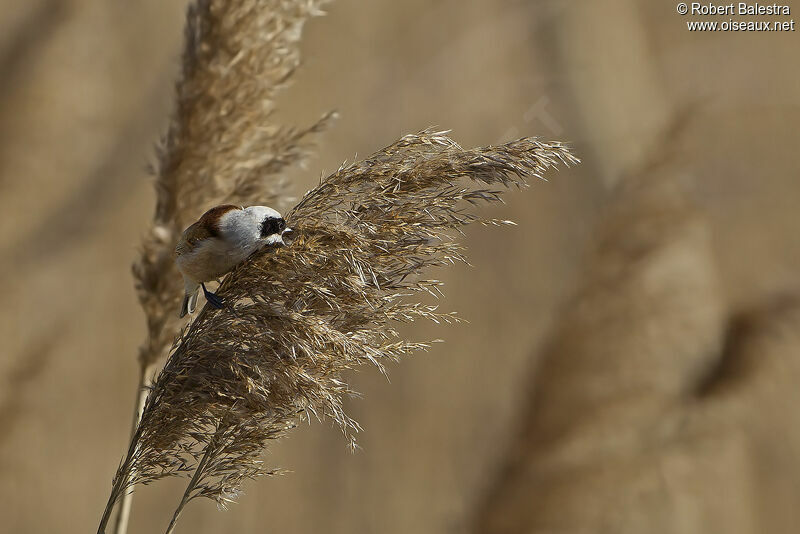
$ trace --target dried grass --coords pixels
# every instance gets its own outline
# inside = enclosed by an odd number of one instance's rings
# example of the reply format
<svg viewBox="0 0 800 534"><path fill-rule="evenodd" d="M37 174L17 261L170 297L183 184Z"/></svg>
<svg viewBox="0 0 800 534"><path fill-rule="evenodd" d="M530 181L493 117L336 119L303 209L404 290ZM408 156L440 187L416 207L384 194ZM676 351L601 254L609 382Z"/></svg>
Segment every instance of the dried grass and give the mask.
<svg viewBox="0 0 800 534"><path fill-rule="evenodd" d="M359 426L342 410L342 396L352 393L341 372L367 363L378 366L428 345L401 340L392 325L421 318L441 322L455 318L415 299L421 291L438 295L440 282L420 277L428 268L464 261L463 248L455 239L460 228L472 222L499 225L508 221L482 218L469 209L473 205L499 201L505 188L524 185L524 177L538 177L559 163L570 164L578 162L563 145L524 138L501 146L464 150L442 132L427 131L405 137L363 161L342 167L312 190L286 215L297 236L288 247L266 249L254 255L225 278L218 292L229 305L220 311L205 307L179 341L154 386L127 457L117 475L114 492L121 493L131 472L130 485L176 475L193 475L174 518L191 498L210 497L223 506L235 498L244 480L272 472L259 458L267 444L307 418L326 416L337 422L350 440Z"/></svg>
<svg viewBox="0 0 800 534"><path fill-rule="evenodd" d="M277 173L302 157L305 138L325 127L331 115L304 131L269 126L273 95L297 67L299 31L305 18L319 13L320 1L239 0L231 2L200 0L189 9L182 79L177 85L177 109L158 155L156 215L134 270L139 297L148 320L148 339L140 351L143 384L150 391L126 455L117 472L98 532L103 532L115 503L137 484L146 484L171 475L191 478L167 531L171 532L185 504L197 497L213 498L222 506L235 499L244 480L273 472L259 459L266 445L306 418L330 416L350 439L359 426L342 410L342 398L351 392L341 373L364 363L378 365L428 345L401 340L392 325L421 318L439 322L456 319L414 299L421 291L438 295L440 282L421 278L428 268L464 261L462 246L456 240L459 229L468 223L501 224L508 222L482 218L469 210L470 206L500 200L502 192L557 165L578 162L563 145L524 138L501 146L464 150L443 132L427 131L405 137L361 162L345 165L314 188L285 216L296 237L288 247L259 251L226 277L218 291L228 304L222 311L205 308L172 346L180 325L175 318L182 287L173 259L174 244L182 229L208 207L220 203L274 205L283 188ZM173 352L152 387L145 382L150 370L171 345Z"/></svg>
<svg viewBox="0 0 800 534"><path fill-rule="evenodd" d="M719 524L705 529L687 529L685 521L700 494L713 495L730 480L725 469L703 457L699 439L687 432L685 421L696 407L691 402L696 383L711 369L723 337L726 311L718 281L707 222L682 189L667 166L642 176L631 176L617 186L592 239L594 250L587 257L575 294L556 316L552 331L529 379L528 397L520 399L521 410L513 426L516 434L501 457L504 463L476 509L472 531L481 534L596 532L634 533L699 532L733 532ZM726 461L727 450L713 448L714 462ZM692 495L677 505L675 495ZM685 472L690 471L697 481L688 482ZM703 428L703 437L715 434Z"/></svg>
<svg viewBox="0 0 800 534"><path fill-rule="evenodd" d="M140 376L134 420L134 430L138 422L157 362L166 355L181 327L176 313L182 293L182 282L174 262L175 244L185 226L212 205L222 203L247 203L280 205L280 199L287 197L280 171L304 157L309 136L323 130L333 117L330 112L309 128L299 129L276 126L271 119L274 98L300 63L298 44L303 23L311 16L319 14L324 1L284 2L273 0L245 0L223 1L199 0L189 6L181 76L176 86L176 109L158 152L158 164L155 170L156 208L152 227L143 240L140 257L132 266L138 296L147 320L147 337L139 352ZM130 495L125 494L116 525L116 534L125 534L130 507ZM111 509L106 509L99 530L104 531Z"/></svg>
<svg viewBox="0 0 800 534"><path fill-rule="evenodd" d="M278 174L287 166L297 162L306 154L307 137L324 129L333 116L330 112L309 128L300 130L273 125L271 118L275 94L286 82L299 64L298 43L302 26L308 17L319 13L322 1L302 2L256 1L239 0L232 2L201 0L189 6L182 76L176 86L176 110L158 153L156 212L151 230L143 241L141 258L132 267L139 297L148 319L148 340L139 353L142 363L151 364L166 353L180 327L174 310L179 308L182 283L174 263L174 246L183 229L210 206L221 203L277 205L285 194L285 184Z"/></svg>

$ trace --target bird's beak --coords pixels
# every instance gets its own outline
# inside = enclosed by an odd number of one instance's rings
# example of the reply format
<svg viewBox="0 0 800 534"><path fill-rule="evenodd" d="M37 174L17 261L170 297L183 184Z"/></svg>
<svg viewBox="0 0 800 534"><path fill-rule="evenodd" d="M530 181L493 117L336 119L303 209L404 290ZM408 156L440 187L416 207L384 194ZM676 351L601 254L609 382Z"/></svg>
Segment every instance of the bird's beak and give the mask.
<svg viewBox="0 0 800 534"><path fill-rule="evenodd" d="M293 234L294 232L292 228L287 227L287 228L283 229L285 230L281 233L280 240L284 245L288 244L284 240L284 238L286 238L290 244L293 238Z"/></svg>

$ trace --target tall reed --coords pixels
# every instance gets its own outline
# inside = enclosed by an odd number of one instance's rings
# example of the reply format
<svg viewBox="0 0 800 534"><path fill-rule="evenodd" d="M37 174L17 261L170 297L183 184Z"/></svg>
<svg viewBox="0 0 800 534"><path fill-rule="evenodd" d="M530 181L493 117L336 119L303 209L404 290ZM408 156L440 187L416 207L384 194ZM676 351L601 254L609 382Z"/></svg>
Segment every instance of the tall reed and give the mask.
<svg viewBox="0 0 800 534"><path fill-rule="evenodd" d="M272 126L273 97L299 64L297 44L304 20L319 13L323 1L199 0L189 8L182 76L176 87L176 110L159 152L156 174L157 205L154 220L133 270L139 297L147 318L149 336L140 351L141 375L134 429L128 450L115 476L98 531L104 533L114 505L122 499L116 534L126 532L132 487L170 476L185 476L190 480L166 531L171 532L186 504L196 497L212 498L222 506L235 499L244 480L272 472L259 458L267 444L306 418L328 416L338 423L350 441L358 426L342 409L342 397L351 392L341 373L366 362L377 366L427 345L400 340L393 324L422 318L445 322L456 318L414 298L420 292L439 294L439 282L421 277L428 268L463 261L463 249L455 239L461 227L469 223L500 224L508 222L482 218L469 209L471 205L499 201L505 188L523 185L526 177L538 177L557 164L578 162L563 145L524 138L501 146L464 150L443 132L426 131L406 136L365 160L342 167L307 194L286 216L296 235L289 247L259 251L227 276L219 290L227 305L223 310L204 309L183 333L175 317L181 292L180 279L174 265L173 247L182 229L208 207L219 203L280 205L280 196L287 197L278 173L304 155L307 136L323 129L334 115L328 114L307 130ZM170 346L171 356L153 384L147 380Z"/></svg>
<svg viewBox="0 0 800 534"><path fill-rule="evenodd" d="M275 125L271 117L275 95L286 83L300 62L298 44L303 24L310 16L318 15L323 1L234 0L224 1L199 0L190 5L187 16L181 76L176 85L175 111L165 136L159 147L155 173L156 208L152 226L143 240L140 255L132 267L138 296L147 320L147 337L139 352L140 369L132 432L136 429L159 360L166 355L181 327L175 312L180 303L182 283L174 263L174 248L182 229L210 206L219 203L248 203L278 205L287 194L280 173L286 166L296 163L305 155L308 136L322 130L334 116L330 113L306 130ZM126 533L131 503L130 493L125 493L116 522L116 534ZM109 519L105 516L101 531Z"/></svg>
<svg viewBox="0 0 800 534"><path fill-rule="evenodd" d="M327 416L336 422L351 442L359 425L342 409L342 397L352 392L341 373L364 363L378 366L428 345L400 339L394 324L421 319L447 322L455 318L419 301L419 293L439 294L440 281L421 277L429 268L464 261L463 248L456 239L462 226L475 222L500 226L509 222L478 216L470 207L500 200L505 189L524 185L526 177L538 177L559 163L570 165L577 162L564 145L527 138L497 146L465 150L442 132L425 131L404 137L362 161L341 167L307 194L285 217L296 236L289 246L265 249L255 254L226 277L218 292L228 305L220 310L205 307L179 340L148 396L142 418L115 479L108 507L135 483L149 483L167 476L191 477L167 531L171 531L184 506L195 497L209 497L223 506L235 499L244 480L272 472L260 459L265 446L307 418Z"/></svg>

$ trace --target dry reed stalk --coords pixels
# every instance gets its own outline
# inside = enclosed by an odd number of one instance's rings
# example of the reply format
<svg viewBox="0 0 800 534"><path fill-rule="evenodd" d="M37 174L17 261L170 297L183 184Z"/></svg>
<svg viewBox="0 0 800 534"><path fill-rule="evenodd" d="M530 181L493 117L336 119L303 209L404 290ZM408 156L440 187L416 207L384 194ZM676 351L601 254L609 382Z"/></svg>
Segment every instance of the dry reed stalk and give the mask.
<svg viewBox="0 0 800 534"><path fill-rule="evenodd" d="M285 189L279 174L286 166L296 163L305 155L306 137L323 130L334 115L329 113L308 129L297 130L271 124L274 95L285 84L299 64L298 44L303 23L311 16L318 15L324 0L290 2L274 0L200 0L189 6L181 77L176 86L176 110L159 150L155 184L157 200L153 225L143 240L141 255L133 266L137 292L147 320L147 339L139 352L140 372L132 431L136 430L158 360L167 353L180 329L177 313L182 292L182 284L174 263L174 246L183 228L210 206L221 203L251 203L276 205ZM123 495L116 523L116 534L125 534L130 511L131 493ZM106 509L99 531L104 531L111 511Z"/></svg>
<svg viewBox="0 0 800 534"><path fill-rule="evenodd" d="M703 455L700 439L686 432L685 420L695 386L712 366L724 335L725 307L719 287L707 222L666 169L657 169L650 176L630 177L615 188L614 198L594 236L595 249L588 258L576 294L561 311L529 382L530 390L514 428L519 429L503 456L505 462L477 510L472 531L481 534L602 532L741 532L731 526L740 516L732 513L713 526L690 528L702 523L693 514L693 500L674 499L672 495L712 495L725 486L733 497L740 486L739 471L726 469L737 461L731 450L714 449L714 459ZM681 466L690 465L694 480L679 473Z"/></svg>
<svg viewBox="0 0 800 534"><path fill-rule="evenodd" d="M568 165L578 162L564 145L525 138L499 146L465 150L442 132L426 131L404 137L365 160L342 167L309 192L286 217L296 236L288 247L266 249L256 253L225 278L218 292L228 305L220 310L205 307L180 339L149 394L139 425L114 481L109 507L133 484L150 482L172 475L192 477L166 531L171 532L186 503L199 496L214 499L221 507L234 500L244 480L271 473L260 457L269 440L278 438L306 418L328 416L338 424L351 443L359 425L343 411L342 397L353 392L342 378L343 371L365 364L381 365L428 345L401 340L392 325L422 318L440 322L455 319L413 298L421 292L439 294L439 281L420 278L428 268L464 261L463 248L454 237L468 223L503 224L508 222L483 218L467 209L472 205L499 201L505 188L523 185L525 177L538 177L559 163Z"/></svg>

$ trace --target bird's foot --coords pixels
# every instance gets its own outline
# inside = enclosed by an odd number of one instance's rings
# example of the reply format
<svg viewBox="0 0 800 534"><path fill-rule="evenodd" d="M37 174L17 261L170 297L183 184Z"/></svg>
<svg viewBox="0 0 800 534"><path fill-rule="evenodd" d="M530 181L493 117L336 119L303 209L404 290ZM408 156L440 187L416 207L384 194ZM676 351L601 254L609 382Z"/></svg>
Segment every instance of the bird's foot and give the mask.
<svg viewBox="0 0 800 534"><path fill-rule="evenodd" d="M208 303L213 307L217 309L220 309L224 307L224 303L221 297L212 292L207 289L204 284L201 284L205 297Z"/></svg>

